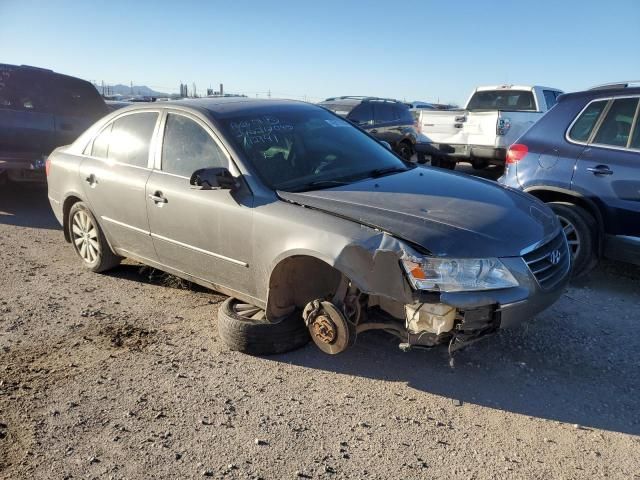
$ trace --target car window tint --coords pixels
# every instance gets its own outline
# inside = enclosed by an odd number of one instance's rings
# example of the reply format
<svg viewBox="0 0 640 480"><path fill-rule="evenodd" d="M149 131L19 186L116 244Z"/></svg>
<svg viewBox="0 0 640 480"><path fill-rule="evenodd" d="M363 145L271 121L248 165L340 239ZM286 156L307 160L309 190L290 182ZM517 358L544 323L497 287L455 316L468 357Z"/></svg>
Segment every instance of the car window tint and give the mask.
<svg viewBox="0 0 640 480"><path fill-rule="evenodd" d="M114 121L109 141L107 156L108 159L135 166L142 167L148 167L149 150L151 138L154 130L158 115L156 112L142 112L140 113L130 114L120 117Z"/></svg>
<svg viewBox="0 0 640 480"><path fill-rule="evenodd" d="M374 105L374 123L382 123L391 122L395 120L394 105L390 103L386 102L375 102Z"/></svg>
<svg viewBox="0 0 640 480"><path fill-rule="evenodd" d="M322 106L341 116L345 117L349 115L354 108L354 104L345 104L330 102L320 103L321 107Z"/></svg>
<svg viewBox="0 0 640 480"><path fill-rule="evenodd" d="M100 116L107 113L107 106L94 86L87 82L62 77L51 83L52 88L55 99L55 113L59 115L76 116Z"/></svg>
<svg viewBox="0 0 640 480"><path fill-rule="evenodd" d="M373 110L371 102L363 102L355 108L353 110L349 115L348 118L355 123L360 124L369 124L373 123Z"/></svg>
<svg viewBox="0 0 640 480"><path fill-rule="evenodd" d="M101 131L101 133L95 138L93 143L91 155L95 157L103 158L107 158L109 144L109 140L111 135L111 131L114 123L111 123Z"/></svg>
<svg viewBox="0 0 640 480"><path fill-rule="evenodd" d="M633 120L638 102L638 98L622 98L614 101L599 129L594 139L594 143L599 144L626 147L629 137Z"/></svg>
<svg viewBox="0 0 640 480"><path fill-rule="evenodd" d="M569 138L575 141L582 142L586 142L589 138L594 127L599 117L607 104L606 100L591 103L582 113L574 124L569 133Z"/></svg>
<svg viewBox="0 0 640 480"><path fill-rule="evenodd" d="M557 102L557 92L550 90L543 90L543 92L547 109L551 109Z"/></svg>
<svg viewBox="0 0 640 480"><path fill-rule="evenodd" d="M167 118L162 153L162 170L168 173L189 177L198 169L210 167L228 167L226 157L211 136L199 125L194 121L182 115L169 114Z"/></svg>
<svg viewBox="0 0 640 480"><path fill-rule="evenodd" d="M532 91L527 91L500 89L502 90L493 90L487 91L483 90L475 92L468 103L467 109L472 111L485 110L493 110L498 109L512 111L525 111L536 110L536 105Z"/></svg>
<svg viewBox="0 0 640 480"><path fill-rule="evenodd" d="M414 117L412 113L408 107L403 105L396 104L395 108L396 112L397 119L398 119L405 122L412 123L414 122Z"/></svg>

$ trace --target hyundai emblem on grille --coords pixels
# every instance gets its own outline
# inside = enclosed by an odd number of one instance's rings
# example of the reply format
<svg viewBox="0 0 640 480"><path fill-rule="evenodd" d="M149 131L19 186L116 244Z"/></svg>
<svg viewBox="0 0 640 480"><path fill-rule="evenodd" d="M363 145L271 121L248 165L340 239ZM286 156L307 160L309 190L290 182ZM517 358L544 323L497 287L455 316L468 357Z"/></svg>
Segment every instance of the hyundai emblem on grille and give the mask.
<svg viewBox="0 0 640 480"><path fill-rule="evenodd" d="M554 265L556 265L560 262L561 256L561 255L560 251L556 249L551 252L549 258L550 262Z"/></svg>

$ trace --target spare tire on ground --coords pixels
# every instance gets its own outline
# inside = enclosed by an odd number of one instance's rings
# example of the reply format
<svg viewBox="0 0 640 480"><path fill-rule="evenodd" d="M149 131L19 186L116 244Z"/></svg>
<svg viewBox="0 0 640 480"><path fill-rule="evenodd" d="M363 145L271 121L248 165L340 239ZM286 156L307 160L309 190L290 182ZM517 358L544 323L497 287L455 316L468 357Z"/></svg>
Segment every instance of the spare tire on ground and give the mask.
<svg viewBox="0 0 640 480"><path fill-rule="evenodd" d="M234 298L227 298L220 307L218 311L218 332L221 339L230 349L254 355L269 355L287 352L301 347L307 344L310 339L308 330L303 320L300 312L296 310L293 314L274 323L269 323L266 319L264 310Z"/></svg>

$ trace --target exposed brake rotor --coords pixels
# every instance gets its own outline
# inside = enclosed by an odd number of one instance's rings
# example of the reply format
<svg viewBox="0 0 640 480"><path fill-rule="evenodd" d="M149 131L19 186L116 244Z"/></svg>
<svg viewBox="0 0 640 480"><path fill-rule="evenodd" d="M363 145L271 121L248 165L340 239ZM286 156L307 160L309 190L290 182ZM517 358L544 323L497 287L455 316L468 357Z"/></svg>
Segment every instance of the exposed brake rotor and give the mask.
<svg viewBox="0 0 640 480"><path fill-rule="evenodd" d="M356 337L356 325L348 320L342 312L332 302L315 300L307 305L303 315L314 343L324 352L328 354L337 354L342 352L355 343Z"/></svg>

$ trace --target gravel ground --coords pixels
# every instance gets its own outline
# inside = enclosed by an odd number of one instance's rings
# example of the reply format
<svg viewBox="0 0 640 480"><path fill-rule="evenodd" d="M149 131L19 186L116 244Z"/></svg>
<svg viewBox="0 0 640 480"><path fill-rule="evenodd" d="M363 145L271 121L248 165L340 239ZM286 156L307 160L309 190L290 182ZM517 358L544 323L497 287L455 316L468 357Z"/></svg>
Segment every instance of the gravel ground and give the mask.
<svg viewBox="0 0 640 480"><path fill-rule="evenodd" d="M524 327L503 332L458 353L452 368L445 349L401 353L394 339L378 331L362 334L353 350L330 358L311 345L290 354L261 358L228 351L216 338L216 311L224 296L201 289L189 290L168 286L130 262L105 275L93 274L83 269L52 216L43 189L0 189L0 478L13 479L108 478L119 479L168 478L400 478L529 479L640 478L640 341L636 330L640 291L640 269L607 262L586 280L571 286L557 304Z"/></svg>

